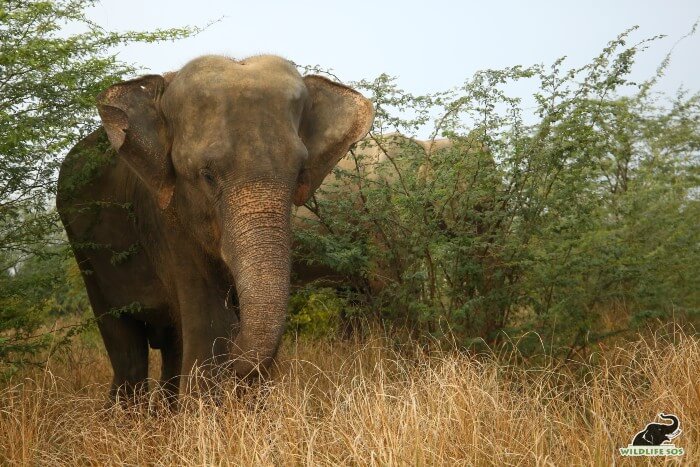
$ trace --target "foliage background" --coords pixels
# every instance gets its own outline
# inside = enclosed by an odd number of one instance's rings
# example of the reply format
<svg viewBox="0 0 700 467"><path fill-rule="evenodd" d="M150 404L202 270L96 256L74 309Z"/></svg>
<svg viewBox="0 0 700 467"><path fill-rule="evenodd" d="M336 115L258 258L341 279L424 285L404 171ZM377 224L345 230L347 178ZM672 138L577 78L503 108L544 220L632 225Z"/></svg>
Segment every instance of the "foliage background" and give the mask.
<svg viewBox="0 0 700 467"><path fill-rule="evenodd" d="M699 202L700 96L680 90L674 97L651 92L667 66L669 57L647 81L636 83L627 79L636 58L653 39L628 45L629 30L620 35L586 66L568 69L563 58L552 64L481 71L457 89L418 97L396 87L394 79L386 75L354 84L372 97L378 114L369 140L387 156L367 176L361 149L356 151L353 170L335 170L336 184L308 205L317 215L316 225L296 233L301 261L324 264L347 274L353 296L360 295L364 316L391 325L407 325L414 335L448 340L466 346L517 341L520 351L546 350L566 356L588 351L589 345L609 336L633 330L653 320L675 320L689 325L696 322L700 308L700 284L696 272L700 264ZM453 140L453 147L429 154L408 139L399 144L399 152L388 150L397 132L409 136L429 126L432 141L444 136ZM524 80L536 80L539 89L535 94L536 108L525 108L521 100L508 95L509 85ZM385 284L378 289L371 284L379 279ZM339 190L352 196L336 196Z"/></svg>

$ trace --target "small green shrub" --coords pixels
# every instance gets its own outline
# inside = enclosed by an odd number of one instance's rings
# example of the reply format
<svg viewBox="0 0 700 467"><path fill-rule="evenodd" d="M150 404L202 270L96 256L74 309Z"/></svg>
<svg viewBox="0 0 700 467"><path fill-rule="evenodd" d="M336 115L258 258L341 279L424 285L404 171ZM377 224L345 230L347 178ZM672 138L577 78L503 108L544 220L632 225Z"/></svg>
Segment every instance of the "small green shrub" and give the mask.
<svg viewBox="0 0 700 467"><path fill-rule="evenodd" d="M327 288L314 289L305 288L292 295L289 306L290 311L288 325L288 332L298 336L313 338L322 338L337 335L341 325L341 314L348 305L346 301L338 296L333 289Z"/></svg>

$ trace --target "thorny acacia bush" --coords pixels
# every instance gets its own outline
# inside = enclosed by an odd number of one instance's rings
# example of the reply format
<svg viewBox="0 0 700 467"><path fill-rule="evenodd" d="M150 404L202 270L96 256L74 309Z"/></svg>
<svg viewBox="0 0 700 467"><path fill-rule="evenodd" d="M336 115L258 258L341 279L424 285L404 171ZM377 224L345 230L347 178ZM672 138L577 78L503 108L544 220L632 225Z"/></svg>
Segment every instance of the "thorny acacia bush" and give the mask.
<svg viewBox="0 0 700 467"><path fill-rule="evenodd" d="M355 169L334 171L345 197L322 192L307 205L318 217L315 227L296 231L296 239L304 248L300 260L329 266L347 274L364 307L354 307L350 313L370 315L386 325L407 324L418 335L455 338L460 345L504 342L506 336L527 336L519 341L522 351L537 347L540 337L553 352L576 353L605 336L634 328L647 319L693 320L700 308L700 228L699 156L700 152L700 95L680 92L671 100L651 92L668 63L668 57L650 80L635 84L627 79L635 58L649 41L627 46L629 30L607 45L600 55L582 68L564 69L564 58L551 65L480 71L454 91L422 96L403 92L387 75L354 84L373 98L377 117L367 143L385 148L396 131L408 136L429 128L431 142L442 136L453 140L453 147L429 153L407 139L397 154L386 151L386 161L378 164L372 176L359 169L363 165L361 146L354 151ZM505 92L511 83L534 80L538 85L534 110ZM370 283L379 281L384 284L378 292Z"/></svg>

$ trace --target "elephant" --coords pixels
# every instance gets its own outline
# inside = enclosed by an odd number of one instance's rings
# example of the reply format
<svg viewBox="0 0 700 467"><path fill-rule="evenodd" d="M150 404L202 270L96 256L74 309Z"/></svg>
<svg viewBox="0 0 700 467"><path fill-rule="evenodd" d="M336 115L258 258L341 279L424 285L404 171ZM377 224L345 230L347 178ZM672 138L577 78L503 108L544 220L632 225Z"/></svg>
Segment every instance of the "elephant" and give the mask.
<svg viewBox="0 0 700 467"><path fill-rule="evenodd" d="M321 235L331 234L325 217L332 215L313 208L311 204L318 206L319 202L350 198L352 207L355 211L361 211L363 202L361 191L363 186L371 183L391 185L397 183L398 171L403 171L409 151L422 157L428 156L429 143L404 136L398 133L391 133L385 135L369 136L356 144L352 151L340 160L335 168L350 176L341 178L327 177L313 197L313 202L293 208L293 224L296 231L313 231ZM312 282L322 285L359 288L361 281L360 276L348 275L317 263L307 264L300 260L293 263L294 284L300 287ZM370 274L367 293L375 294L383 289L389 277L395 278L396 272L385 265L374 264L375 273ZM441 149L451 145L449 139L437 140L435 146ZM301 257L310 253L298 246L294 248L294 256ZM372 226L366 226L366 230L370 231ZM375 243L379 243L381 239L375 239ZM390 164L397 164L396 168Z"/></svg>
<svg viewBox="0 0 700 467"><path fill-rule="evenodd" d="M348 176L342 177L326 177L310 203L293 208L292 222L295 231L311 231L318 235L333 235L328 226L328 217L336 214L317 209L321 202L341 199L350 200L353 211L360 212L363 208L363 187L372 184L393 185L397 183L401 172L411 169L406 165L412 157L422 160L440 150L452 147L452 141L445 139L423 141L405 136L399 133L391 133L380 135L371 135L356 144L352 150L338 162L334 168ZM367 274L357 270L350 272L337 270L316 261L316 254L301 244L296 244L293 249L293 287L300 288L312 283L318 286L334 288L343 296L350 290L352 296L364 295L366 299L379 293L391 282L399 279L401 271L381 258L381 254L376 255ZM381 250L385 247L383 240L377 236L371 225L364 225L363 230L371 233L373 244Z"/></svg>
<svg viewBox="0 0 700 467"><path fill-rule="evenodd" d="M487 212L492 209L500 180L495 176L496 170L495 162L489 150L476 135L447 138L416 139L397 133L372 134L357 144L337 165L343 176L326 178L311 202L294 210L295 232L314 232L306 238L313 239L318 236L332 236L346 233L333 231L331 218L339 216L352 224L356 213L365 210L371 215L377 215L377 206L387 202L371 198L398 191L406 193L410 196L435 180L443 184L450 183L449 189L454 193L456 189L467 196L434 197L435 206L425 205L425 212L437 219L435 226L448 236L463 235L466 224L477 234L482 234L488 227L480 217L465 219L464 212ZM402 244L400 239L393 238L381 228L382 219L374 223L356 224L371 246L373 253L365 270L340 271L317 261L325 253L317 251L317 242L294 247L293 285L302 287L311 282L336 289L342 296L347 293L363 302L372 302L392 284L400 284L405 267L402 255L394 250ZM491 278L494 260L484 254L484 277ZM346 336L355 326L341 319ZM341 201L340 207L324 205L324 201ZM383 191L372 190L371 185L388 187ZM481 192L484 196L475 202L475 192ZM446 169L452 171L451 178L444 177ZM468 197L469 207L459 205ZM447 161L459 160L459 168ZM384 253L393 248L392 256ZM443 187L441 193L449 193ZM350 212L342 212L349 206Z"/></svg>
<svg viewBox="0 0 700 467"><path fill-rule="evenodd" d="M654 423L649 423L643 430L636 434L632 441L632 445L641 446L657 446L676 437L681 433L679 420L675 415L660 413L659 417L667 420L671 420L672 424Z"/></svg>
<svg viewBox="0 0 700 467"><path fill-rule="evenodd" d="M335 168L351 176L341 178L327 177L322 184L318 193L313 196L316 205L321 201L343 198L352 200L353 209L361 210L364 202L361 192L363 185L374 184L395 185L399 183L400 174L411 170L409 159L419 160L422 165L425 160L453 147L453 141L445 138L425 141L405 136L399 133L390 133L382 135L372 135L357 143L353 150L338 162ZM358 277L350 277L332 269L315 264L311 265L299 261L294 263L295 284L302 286L312 281L325 285L344 284L351 284L356 287L360 281ZM293 224L296 230L312 230L322 235L331 233L324 218L327 214L314 209L308 204L293 208ZM386 286L387 281L396 280L401 271L395 271L387 265L372 264L374 272L370 274L367 285L369 293L376 294ZM293 252L304 254L303 249L295 248ZM426 171L423 164L420 171L423 176ZM381 239L375 238L375 243L380 243ZM368 230L372 230L371 226L366 226Z"/></svg>
<svg viewBox="0 0 700 467"><path fill-rule="evenodd" d="M146 76L114 84L96 97L101 126L78 143L61 164L56 206L77 260L113 371L110 393L111 400L136 398L147 389L148 348L160 349L162 363L161 384L176 401L182 393L194 392L192 381L195 367L212 376L224 365L236 378L254 379L268 375L283 336L290 288L291 206L304 204L350 147L368 133L374 118L373 104L356 90L317 75L301 76L292 62L274 55L260 55L241 60L209 54L189 61L177 72Z"/></svg>
<svg viewBox="0 0 700 467"><path fill-rule="evenodd" d="M318 206L319 202L351 198L354 209L361 210L366 202L361 191L370 184L387 186L409 192L417 187L397 187L403 183L402 176L417 169L418 177L424 183L433 177L428 161L438 159L451 150L459 151L461 158L471 159L465 175L457 178L470 180L478 175L495 173L495 163L485 146L471 138L456 139L438 138L422 140L405 136L398 132L381 135L371 135L356 144L352 150L338 162L335 168L345 173L344 177L327 177L313 198L314 202L293 208L293 224L297 230L312 230L321 234L331 234L324 217L330 215L313 208L312 204ZM329 285L340 282L350 283L358 281L329 268L305 265L299 260L294 267L298 285L302 286L315 279ZM369 275L369 287L373 294L381 291L387 285L387 281L396 281L401 272L384 265L372 265L376 272ZM439 209L443 215L439 227L448 234L456 223L461 222L462 207L458 205L458 197L453 197ZM488 196L478 203L477 210L488 210L494 201L496 185L491 184ZM475 225L476 232L481 233L487 226ZM470 189L462 182L458 188L466 192ZM365 230L370 231L374 228L368 225ZM381 243L382 239L376 238L375 243ZM305 253L296 248L295 253ZM481 181L482 186L490 182Z"/></svg>

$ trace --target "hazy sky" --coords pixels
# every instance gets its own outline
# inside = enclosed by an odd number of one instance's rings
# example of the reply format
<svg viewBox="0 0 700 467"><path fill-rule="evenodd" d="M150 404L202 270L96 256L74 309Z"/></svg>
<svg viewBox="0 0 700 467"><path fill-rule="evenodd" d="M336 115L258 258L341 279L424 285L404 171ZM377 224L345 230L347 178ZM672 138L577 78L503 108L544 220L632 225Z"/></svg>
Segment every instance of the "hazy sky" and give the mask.
<svg viewBox="0 0 700 467"><path fill-rule="evenodd" d="M121 51L121 58L158 73L179 68L190 59L202 54L218 53L240 58L259 53L276 53L301 64L316 64L332 69L345 81L374 77L383 72L398 77L401 88L415 93L439 91L459 85L479 69L550 62L566 54L571 65L582 65L602 50L608 41L635 24L641 28L632 35L634 42L660 33L669 36L654 44L639 61L634 76L641 78L652 73L665 54L685 34L700 15L700 0L688 0L521 1L513 0L469 1L376 1L362 0L340 1L286 1L250 0L241 1L103 0L89 15L100 24L113 30L162 28L187 25L204 25L218 17L223 19L198 36L180 41L147 46L129 46ZM681 84L693 91L700 91L700 34L694 35L676 45L670 69L658 89L673 93Z"/></svg>

